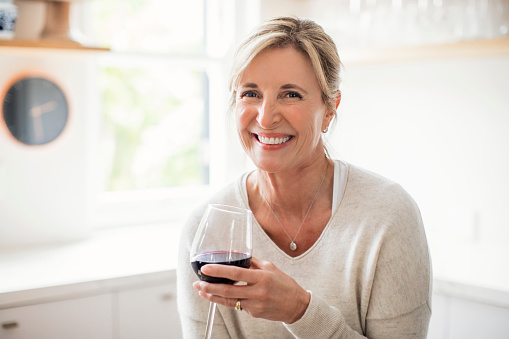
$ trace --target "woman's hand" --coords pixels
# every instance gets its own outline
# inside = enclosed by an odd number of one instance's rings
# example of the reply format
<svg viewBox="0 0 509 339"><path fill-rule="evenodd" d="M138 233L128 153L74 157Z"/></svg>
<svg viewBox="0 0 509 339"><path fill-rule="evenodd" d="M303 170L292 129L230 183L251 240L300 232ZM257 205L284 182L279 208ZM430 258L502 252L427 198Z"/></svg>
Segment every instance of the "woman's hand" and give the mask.
<svg viewBox="0 0 509 339"><path fill-rule="evenodd" d="M232 266L213 264L206 265L201 268L202 272L209 276L222 277L237 281L247 282L247 285L213 284L197 280L193 285L199 292L200 296L210 301L229 307L234 307L240 299L242 309L255 318L262 318L275 321L280 321L290 324L300 319L306 311L310 301L310 294L305 290L292 278L281 271L273 264L253 257L250 270Z"/></svg>

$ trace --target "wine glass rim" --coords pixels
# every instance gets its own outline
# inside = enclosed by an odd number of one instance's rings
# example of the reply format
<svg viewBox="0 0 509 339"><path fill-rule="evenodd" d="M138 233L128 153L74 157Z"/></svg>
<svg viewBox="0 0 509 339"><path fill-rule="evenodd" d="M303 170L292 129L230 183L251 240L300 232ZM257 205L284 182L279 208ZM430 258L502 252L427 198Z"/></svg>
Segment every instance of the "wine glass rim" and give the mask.
<svg viewBox="0 0 509 339"><path fill-rule="evenodd" d="M247 212L249 214L253 212L251 210L240 207L223 204L209 204L209 207L218 210L236 213L243 214Z"/></svg>

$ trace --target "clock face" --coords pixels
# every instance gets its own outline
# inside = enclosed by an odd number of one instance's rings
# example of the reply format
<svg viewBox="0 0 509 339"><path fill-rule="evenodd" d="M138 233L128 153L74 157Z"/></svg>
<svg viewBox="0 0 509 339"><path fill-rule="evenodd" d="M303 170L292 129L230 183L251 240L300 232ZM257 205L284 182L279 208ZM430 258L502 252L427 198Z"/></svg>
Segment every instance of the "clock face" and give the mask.
<svg viewBox="0 0 509 339"><path fill-rule="evenodd" d="M28 145L41 145L49 143L58 137L64 129L68 119L68 102L63 92L54 82L42 77L26 77L17 81L9 87L3 99L2 109L4 122L12 135L21 142Z"/></svg>

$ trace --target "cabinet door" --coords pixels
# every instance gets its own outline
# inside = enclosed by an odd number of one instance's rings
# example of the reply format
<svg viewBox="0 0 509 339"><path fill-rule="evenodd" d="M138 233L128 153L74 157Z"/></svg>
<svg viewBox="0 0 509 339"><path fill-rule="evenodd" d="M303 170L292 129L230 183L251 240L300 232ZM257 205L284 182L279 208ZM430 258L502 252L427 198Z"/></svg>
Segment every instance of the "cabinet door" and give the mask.
<svg viewBox="0 0 509 339"><path fill-rule="evenodd" d="M92 297L82 298L13 308L0 311L0 338L5 339L99 339L112 339L112 299L110 295L101 295Z"/></svg>
<svg viewBox="0 0 509 339"><path fill-rule="evenodd" d="M505 339L509 338L509 308L500 307L451 297L450 334L449 339L476 339L480 338L499 339Z"/></svg>
<svg viewBox="0 0 509 339"><path fill-rule="evenodd" d="M119 339L145 339L143 338L157 339L182 338L179 316L178 315L176 301L176 287L174 282L163 285L118 292L118 307Z"/></svg>

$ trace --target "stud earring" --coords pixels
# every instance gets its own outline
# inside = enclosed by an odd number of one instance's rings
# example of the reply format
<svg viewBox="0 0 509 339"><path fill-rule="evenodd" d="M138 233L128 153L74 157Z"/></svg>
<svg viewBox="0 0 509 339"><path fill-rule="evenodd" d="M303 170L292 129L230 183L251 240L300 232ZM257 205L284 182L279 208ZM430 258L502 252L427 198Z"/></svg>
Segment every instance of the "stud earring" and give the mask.
<svg viewBox="0 0 509 339"><path fill-rule="evenodd" d="M327 133L328 131L328 125L325 130L322 131L322 133Z"/></svg>

